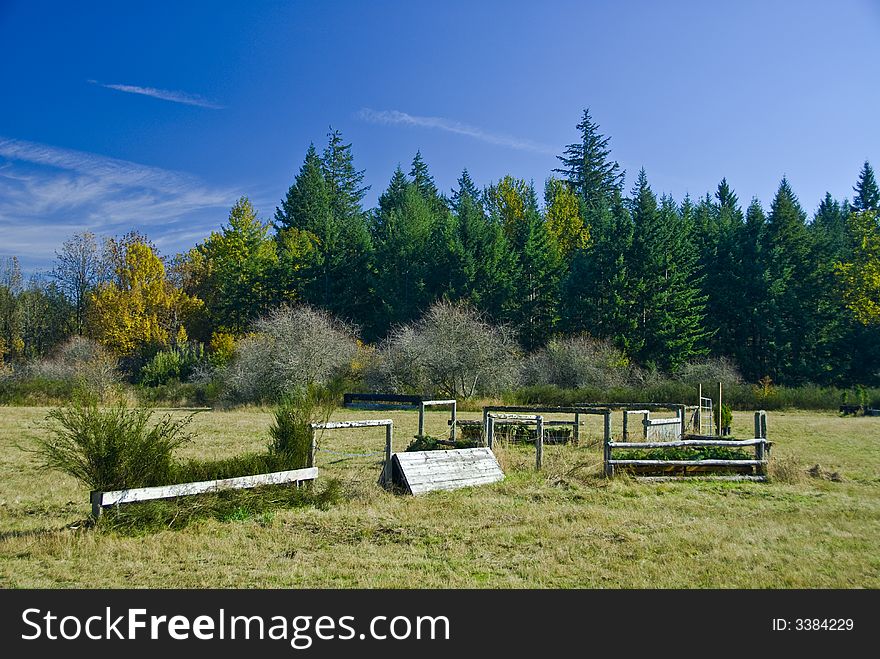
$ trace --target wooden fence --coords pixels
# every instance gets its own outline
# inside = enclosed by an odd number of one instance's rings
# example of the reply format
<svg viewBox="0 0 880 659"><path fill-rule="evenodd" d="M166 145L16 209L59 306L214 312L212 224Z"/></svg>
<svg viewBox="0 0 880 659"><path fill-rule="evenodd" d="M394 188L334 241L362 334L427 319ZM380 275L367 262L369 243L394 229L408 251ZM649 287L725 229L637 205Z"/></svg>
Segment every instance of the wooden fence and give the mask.
<svg viewBox="0 0 880 659"><path fill-rule="evenodd" d="M449 424L451 428L451 440L456 438L457 403L456 399L424 399L420 396L396 394L368 393L345 393L343 397L343 403L345 407L352 407L359 403L372 403L376 405L386 404L418 409L419 413L418 426L418 436L424 436L425 412L428 407L451 406L451 416Z"/></svg>
<svg viewBox="0 0 880 659"><path fill-rule="evenodd" d="M93 517L97 518L101 515L103 508L122 504L179 497L233 489L247 489L260 486L293 483L298 485L302 482L314 480L318 474L318 468L312 466L308 468L215 480L110 491L93 491L90 496Z"/></svg>
<svg viewBox="0 0 880 659"><path fill-rule="evenodd" d="M653 473L669 470L681 470L686 475L689 468L719 479L748 480L766 480L770 448L772 444L767 438L766 411L755 412L755 438L742 440L725 440L709 437L703 437L671 441L615 442L606 433L604 456L604 468L606 476L613 476L616 468L637 474ZM618 458L614 456L614 450L697 448L703 447L740 448L750 447L755 450L755 459L634 459ZM654 480L662 480L679 478L683 476L648 476ZM733 476L725 472L736 472Z"/></svg>
<svg viewBox="0 0 880 659"><path fill-rule="evenodd" d="M379 420L365 420L318 423L310 423L311 434L310 466L314 466L317 452L317 431L352 428L385 427L386 433L385 456L382 473L380 480L385 486L391 483L391 468L393 433L393 421L389 418Z"/></svg>

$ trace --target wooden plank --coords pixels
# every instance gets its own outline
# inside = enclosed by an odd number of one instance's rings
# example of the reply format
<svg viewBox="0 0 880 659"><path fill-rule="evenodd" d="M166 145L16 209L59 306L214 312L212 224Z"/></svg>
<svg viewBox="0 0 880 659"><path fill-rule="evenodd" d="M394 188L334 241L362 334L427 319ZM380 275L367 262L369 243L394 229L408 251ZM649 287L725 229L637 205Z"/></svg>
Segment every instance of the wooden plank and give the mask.
<svg viewBox="0 0 880 659"><path fill-rule="evenodd" d="M493 453L486 447L471 449L457 449L446 451L427 451L395 453L393 459L396 468L391 471L409 493L418 494L430 491L456 489L460 487L485 484L503 479L504 475Z"/></svg>
<svg viewBox="0 0 880 659"><path fill-rule="evenodd" d="M456 404L457 401L454 399L450 399L446 400L431 400L421 401L421 404L427 407L430 406L443 406Z"/></svg>
<svg viewBox="0 0 880 659"><path fill-rule="evenodd" d="M343 397L344 406L348 406L351 402L383 402L404 403L412 405L416 405L422 401L421 397L416 395L412 395L373 393L345 393Z"/></svg>
<svg viewBox="0 0 880 659"><path fill-rule="evenodd" d="M542 417L538 415L514 414L500 413L490 413L489 416L497 420L511 420L511 422L518 420L535 422Z"/></svg>
<svg viewBox="0 0 880 659"><path fill-rule="evenodd" d="M653 482L693 481L704 481L708 482L715 481L732 481L755 482L765 482L768 480L767 476L759 475L720 475L690 476L643 476L635 475L638 481Z"/></svg>
<svg viewBox="0 0 880 659"><path fill-rule="evenodd" d="M187 483L92 493L92 502L100 507L129 503L186 496L231 489L244 489L267 485L276 485L317 479L318 469L314 467L309 468L216 480Z"/></svg>
<svg viewBox="0 0 880 659"><path fill-rule="evenodd" d="M392 419L384 419L380 420L367 420L347 421L320 423L313 423L309 425L316 429L335 429L352 428L369 427L388 426L393 424Z"/></svg>
<svg viewBox="0 0 880 659"><path fill-rule="evenodd" d="M724 460L718 459L696 460L641 460L611 459L608 464L615 465L648 466L666 466L670 467L705 466L723 467L728 466L759 466L766 465L766 461L756 460Z"/></svg>
<svg viewBox="0 0 880 659"><path fill-rule="evenodd" d="M758 437L758 439L736 440L686 440L663 442L610 442L610 448L617 448L648 449L659 448L705 447L735 447L754 446L760 444L766 444L767 440Z"/></svg>

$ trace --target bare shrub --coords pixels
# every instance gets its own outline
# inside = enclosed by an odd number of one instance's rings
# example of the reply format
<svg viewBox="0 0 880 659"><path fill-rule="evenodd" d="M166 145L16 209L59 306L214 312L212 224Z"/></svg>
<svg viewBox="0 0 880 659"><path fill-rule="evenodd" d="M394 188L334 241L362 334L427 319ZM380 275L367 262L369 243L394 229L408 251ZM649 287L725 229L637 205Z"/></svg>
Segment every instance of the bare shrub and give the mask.
<svg viewBox="0 0 880 659"><path fill-rule="evenodd" d="M739 384L743 381L738 369L729 359L722 357L720 358L711 358L685 364L675 373L675 379L684 383L710 385L721 382L725 385Z"/></svg>
<svg viewBox="0 0 880 659"><path fill-rule="evenodd" d="M574 389L592 386L605 388L623 386L633 379L634 369L624 354L608 342L585 335L551 340L545 347L531 354L524 360L521 372L521 380L526 386L553 385L561 388Z"/></svg>
<svg viewBox="0 0 880 659"><path fill-rule="evenodd" d="M494 326L478 311L464 304L442 301L434 304L421 319L411 324L395 328L377 352L374 360L366 370L366 381L372 389L390 392L413 392L430 396L440 395L455 398L467 398L476 395L492 395L509 389L513 386L518 366L519 350L511 332L505 326Z"/></svg>
<svg viewBox="0 0 880 659"><path fill-rule="evenodd" d="M91 391L103 394L119 381L118 360L114 357L94 340L75 335L59 347L52 357L30 364L25 373L26 377L85 385Z"/></svg>
<svg viewBox="0 0 880 659"><path fill-rule="evenodd" d="M339 376L347 373L357 352L357 344L353 329L345 325L326 312L303 305L294 307L286 306L274 310L255 323L255 332L239 342L232 363L224 370L224 379L230 395L236 400L256 402L280 399L286 394L311 384L324 385Z"/></svg>

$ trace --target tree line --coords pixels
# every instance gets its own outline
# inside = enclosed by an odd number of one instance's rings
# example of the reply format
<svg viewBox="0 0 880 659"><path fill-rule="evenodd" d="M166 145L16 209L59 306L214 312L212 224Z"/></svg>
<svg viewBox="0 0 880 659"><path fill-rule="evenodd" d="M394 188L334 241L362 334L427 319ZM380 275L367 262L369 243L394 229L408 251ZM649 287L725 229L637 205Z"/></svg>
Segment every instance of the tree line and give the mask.
<svg viewBox="0 0 880 659"><path fill-rule="evenodd" d="M768 209L754 197L744 205L724 178L712 194L678 200L654 192L643 168L626 191L623 171L611 155L610 142L586 109L577 125L578 139L566 147L540 193L533 182L509 175L480 188L465 168L451 192L440 192L421 153L416 153L407 171L398 165L375 208L364 209L364 172L356 168L351 146L334 130L320 153L312 144L271 220L263 221L247 197L240 198L221 227L189 251L164 260L146 237L135 233L102 241L87 232L66 240L50 273L25 284L13 258L0 274L0 353L7 362L40 357L72 333L92 336L136 367L161 349L194 341L225 352L264 315L285 303L307 303L359 327L363 340L377 343L392 330L418 319L438 299L471 304L494 322L513 328L523 349L534 351L555 337L588 335L612 343L633 361L649 369L673 373L689 362L709 355L730 358L749 381L767 377L778 383L869 384L880 380L880 192L870 163L864 162L851 199L837 200L827 193L810 219L784 177Z"/></svg>

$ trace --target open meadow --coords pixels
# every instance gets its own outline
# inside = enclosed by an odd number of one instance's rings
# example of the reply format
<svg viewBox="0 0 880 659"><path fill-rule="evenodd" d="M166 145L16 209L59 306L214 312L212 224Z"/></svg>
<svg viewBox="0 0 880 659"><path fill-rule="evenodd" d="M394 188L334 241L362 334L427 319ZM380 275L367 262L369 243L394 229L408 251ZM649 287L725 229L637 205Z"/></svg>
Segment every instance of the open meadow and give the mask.
<svg viewBox="0 0 880 659"><path fill-rule="evenodd" d="M129 534L88 526L89 493L69 476L41 470L33 448L48 408L4 407L0 409L0 587L310 587L459 588L476 587L877 588L880 582L880 419L795 411L770 413L768 423L772 449L770 483L673 482L640 484L627 477L601 478L600 418L591 419L579 446L546 446L543 472L534 472L534 451L529 446L498 446L498 456L508 478L495 485L412 497L387 493L377 485L385 439L381 428L333 431L320 439L318 484L333 477L342 483L343 500L326 509L296 508L225 520L203 519L184 528ZM255 408L198 413L193 424L198 437L181 451L183 456L225 457L266 447L271 413ZM403 450L416 432L417 412L338 410L333 419L394 418L395 450ZM438 436L447 433L446 411L427 412L427 433ZM751 436L752 415L734 413L734 437ZM478 412L460 412L459 418L481 418ZM619 434L620 415L615 413L614 434Z"/></svg>

